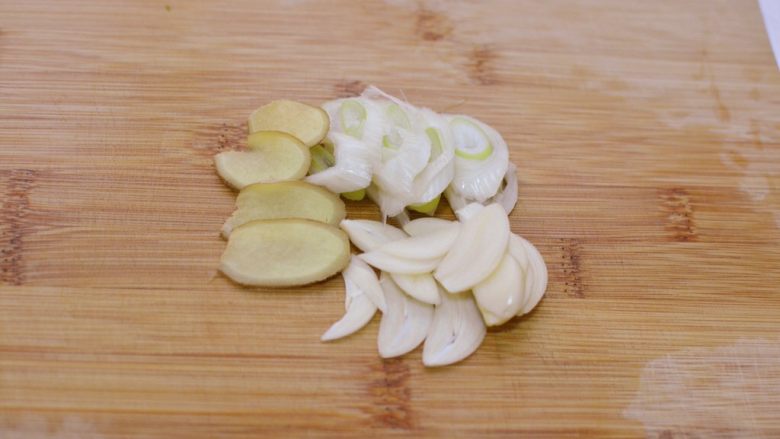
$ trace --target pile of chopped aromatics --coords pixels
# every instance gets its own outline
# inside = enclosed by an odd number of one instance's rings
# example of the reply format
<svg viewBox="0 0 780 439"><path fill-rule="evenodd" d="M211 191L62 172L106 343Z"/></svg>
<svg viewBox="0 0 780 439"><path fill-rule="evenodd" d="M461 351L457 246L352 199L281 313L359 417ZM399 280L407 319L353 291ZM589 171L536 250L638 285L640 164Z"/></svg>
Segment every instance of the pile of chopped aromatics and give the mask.
<svg viewBox="0 0 780 439"><path fill-rule="evenodd" d="M254 111L249 120L248 150L223 152L214 157L218 174L232 187L239 191L234 212L224 225L221 233L228 241L219 269L230 278L244 285L279 287L310 284L342 272L346 291L345 314L322 335L323 342L344 337L364 327L379 309L382 313L378 339L379 356L389 358L406 354L424 342L423 363L427 366L443 366L463 360L478 348L486 333L486 326L495 326L531 311L540 301L547 287L547 270L541 254L530 242L511 232L508 217L517 200L516 167L509 162L508 146L497 131L471 116L444 114L411 105L370 86L359 97L333 100L318 108L288 100L274 101ZM340 197L353 201L369 196L381 209L382 221L345 219L345 206ZM443 194L456 214L457 222L433 217ZM408 210L430 215L409 221ZM350 241L364 253L351 256ZM401 229L386 223L387 217L395 218Z"/></svg>

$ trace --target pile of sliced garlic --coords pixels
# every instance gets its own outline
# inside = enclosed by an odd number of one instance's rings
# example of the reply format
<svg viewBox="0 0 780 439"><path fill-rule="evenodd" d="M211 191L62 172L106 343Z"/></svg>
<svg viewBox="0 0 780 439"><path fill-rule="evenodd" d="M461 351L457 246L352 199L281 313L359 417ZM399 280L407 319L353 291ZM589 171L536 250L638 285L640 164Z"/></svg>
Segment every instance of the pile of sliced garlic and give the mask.
<svg viewBox="0 0 780 439"><path fill-rule="evenodd" d="M323 341L338 339L356 332L369 322L378 309L383 313L377 342L380 357L389 358L406 354L424 342L423 363L427 366L443 366L463 360L477 350L485 335L487 326L500 325L512 318L530 312L541 300L547 286L547 272L543 259L534 246L518 235L511 233L506 213L500 204L494 203L487 206L473 203L456 212L460 221L451 221L435 218L421 218L408 222L402 230L378 221L345 219L341 223L353 244L365 253L352 257L348 268L342 272L346 288L345 315L321 336ZM369 265L381 271L379 279Z"/></svg>

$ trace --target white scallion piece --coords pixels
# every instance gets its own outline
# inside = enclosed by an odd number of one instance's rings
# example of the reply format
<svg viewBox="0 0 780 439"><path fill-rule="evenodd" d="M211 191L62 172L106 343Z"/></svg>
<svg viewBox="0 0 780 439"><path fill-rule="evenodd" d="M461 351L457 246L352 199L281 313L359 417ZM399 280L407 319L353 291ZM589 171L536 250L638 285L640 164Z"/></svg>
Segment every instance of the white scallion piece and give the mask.
<svg viewBox="0 0 780 439"><path fill-rule="evenodd" d="M307 182L325 187L335 193L350 192L366 188L371 183L373 162L376 161L377 151L359 140L342 133L330 133L327 138L333 142L335 165L306 177Z"/></svg>
<svg viewBox="0 0 780 439"><path fill-rule="evenodd" d="M509 164L508 148L505 141L497 131L483 122L469 116L461 115L448 115L450 131L453 139L455 150L455 172L451 185L454 191L468 200L484 202L495 195L498 191L506 173Z"/></svg>

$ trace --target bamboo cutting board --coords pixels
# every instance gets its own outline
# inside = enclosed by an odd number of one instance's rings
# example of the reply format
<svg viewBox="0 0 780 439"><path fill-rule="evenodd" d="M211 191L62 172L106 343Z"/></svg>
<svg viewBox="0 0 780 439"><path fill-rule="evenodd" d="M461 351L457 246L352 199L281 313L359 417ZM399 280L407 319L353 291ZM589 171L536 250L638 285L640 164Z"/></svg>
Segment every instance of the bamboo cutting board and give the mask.
<svg viewBox="0 0 780 439"><path fill-rule="evenodd" d="M182 438L428 436L453 437L780 437L780 78L754 1L383 1L33 1L0 1L0 438ZM248 112L272 99L289 98L313 103L357 93L373 83L418 105L473 115L496 127L505 136L520 174L520 202L511 216L512 228L540 247L551 273L547 296L535 312L489 332L481 349L464 363L438 370L423 369L419 350L399 359L380 361L375 350L378 317L359 334L335 343L321 344L318 337L344 310L341 278L304 288L278 291L240 288L215 272L224 243L217 234L235 198L214 173L212 155L243 143ZM377 209L367 202L347 204L352 218L377 218Z"/></svg>

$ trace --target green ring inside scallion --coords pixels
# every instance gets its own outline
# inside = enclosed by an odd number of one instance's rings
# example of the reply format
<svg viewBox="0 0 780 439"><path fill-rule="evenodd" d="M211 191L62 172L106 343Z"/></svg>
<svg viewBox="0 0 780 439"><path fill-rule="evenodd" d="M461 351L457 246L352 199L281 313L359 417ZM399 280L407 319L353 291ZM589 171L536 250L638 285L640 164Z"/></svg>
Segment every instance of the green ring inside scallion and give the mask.
<svg viewBox="0 0 780 439"><path fill-rule="evenodd" d="M322 171L335 165L335 159L332 153L320 144L310 147L311 161L309 174L314 174Z"/></svg>
<svg viewBox="0 0 780 439"><path fill-rule="evenodd" d="M343 198L353 201L358 201L362 200L365 196L366 194L366 190L364 189L359 189L359 190L348 192L344 192L340 194Z"/></svg>
<svg viewBox="0 0 780 439"><path fill-rule="evenodd" d="M433 161L435 159L443 152L443 148L441 138L437 128L430 127L425 130L425 132L431 143L431 152L429 162Z"/></svg>
<svg viewBox="0 0 780 439"><path fill-rule="evenodd" d="M408 206L409 209L425 214L432 216L435 212L439 204L441 197L441 193L434 198L426 203L414 204Z"/></svg>
<svg viewBox="0 0 780 439"><path fill-rule="evenodd" d="M400 149L401 144L403 140L401 136L397 130L393 129L388 135L383 136L382 143L383 147L391 149L396 150Z"/></svg>
<svg viewBox="0 0 780 439"><path fill-rule="evenodd" d="M393 103L387 106L386 112L386 116L389 121L394 125L408 130L412 128L408 117L406 113L398 104Z"/></svg>
<svg viewBox="0 0 780 439"><path fill-rule="evenodd" d="M363 137L363 132L367 117L367 112L364 106L356 100L347 100L340 106L339 113L340 121L343 132L351 136L359 139Z"/></svg>
<svg viewBox="0 0 780 439"><path fill-rule="evenodd" d="M451 132L452 132L455 145L455 155L461 158L469 160L481 161L485 160L491 156L493 152L493 146L485 132L476 124L464 118L454 118L450 124Z"/></svg>
<svg viewBox="0 0 780 439"><path fill-rule="evenodd" d="M407 130L411 130L411 124L406 113L398 104L392 103L386 108L385 113L387 119L390 123L390 133L382 137L382 143L383 147L395 150L399 150L403 140L400 134L396 128L401 128Z"/></svg>

